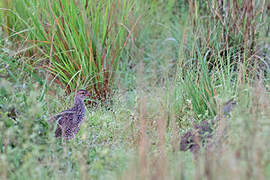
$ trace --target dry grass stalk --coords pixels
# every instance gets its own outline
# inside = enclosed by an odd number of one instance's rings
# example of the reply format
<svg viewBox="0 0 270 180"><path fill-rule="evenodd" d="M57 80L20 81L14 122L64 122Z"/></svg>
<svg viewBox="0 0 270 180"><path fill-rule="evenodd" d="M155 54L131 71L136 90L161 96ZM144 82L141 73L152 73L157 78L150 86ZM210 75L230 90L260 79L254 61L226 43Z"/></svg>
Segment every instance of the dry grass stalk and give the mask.
<svg viewBox="0 0 270 180"><path fill-rule="evenodd" d="M166 178L166 157L165 142L166 124L164 113L164 111L160 109L160 113L158 115L157 127L158 135L158 154L156 159L155 157L156 162L155 167L152 167L156 170L155 171L152 178L153 179L161 180Z"/></svg>
<svg viewBox="0 0 270 180"><path fill-rule="evenodd" d="M140 115L139 120L140 118L140 136L141 134L139 145L139 161L140 173L140 177L141 179L145 179L147 176L147 142L146 127L145 110L146 97L143 97L141 100L139 108Z"/></svg>

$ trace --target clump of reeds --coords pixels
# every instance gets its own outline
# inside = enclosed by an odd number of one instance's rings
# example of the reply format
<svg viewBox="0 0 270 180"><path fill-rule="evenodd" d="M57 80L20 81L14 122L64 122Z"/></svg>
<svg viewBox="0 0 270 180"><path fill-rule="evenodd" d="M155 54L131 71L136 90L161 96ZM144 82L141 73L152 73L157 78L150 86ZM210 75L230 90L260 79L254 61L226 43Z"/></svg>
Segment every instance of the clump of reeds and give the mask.
<svg viewBox="0 0 270 180"><path fill-rule="evenodd" d="M7 19L4 28L11 36L16 36L12 34L19 34L18 41L26 41L25 45L36 47L26 51L28 55L39 59L30 62L36 68L43 68L51 73L51 79L58 83L67 91L71 91L81 86L85 87L93 92L93 98L99 100L105 99L111 94L111 86L116 74L118 73L120 60L119 56L127 44L131 34L137 22L132 23L128 22L128 17L131 12L132 3L128 0L122 1L107 1L85 0L78 1L74 0L70 1L18 1L14 0L9 2L6 9L3 9L3 16ZM131 23L134 27L128 27ZM24 33L18 33L24 31Z"/></svg>

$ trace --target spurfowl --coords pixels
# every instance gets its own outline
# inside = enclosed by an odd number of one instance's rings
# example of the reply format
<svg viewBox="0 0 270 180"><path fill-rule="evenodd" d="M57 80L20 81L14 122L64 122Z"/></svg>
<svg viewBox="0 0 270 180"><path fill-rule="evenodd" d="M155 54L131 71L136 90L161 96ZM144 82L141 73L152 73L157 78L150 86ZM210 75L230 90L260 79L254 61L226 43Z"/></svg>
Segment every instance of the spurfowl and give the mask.
<svg viewBox="0 0 270 180"><path fill-rule="evenodd" d="M80 129L80 126L84 119L85 115L85 110L84 101L85 97L89 96L90 94L85 90L78 90L75 94L74 101L74 105L69 109L63 111L54 117L56 119L57 123L57 128L55 132L55 137L62 137L65 139L73 139Z"/></svg>
<svg viewBox="0 0 270 180"><path fill-rule="evenodd" d="M219 125L219 121L221 120L222 116L226 119L229 118L226 116L230 115L231 110L236 106L236 102L233 98L226 103L225 104L222 109L222 114L213 119L209 122L205 120L198 124L194 125L193 129L189 131L182 135L180 143L180 149L181 151L185 151L189 150L194 153L198 152L200 149L200 145L207 145L205 144L211 145L211 138L213 137L216 130ZM216 136L214 142L215 143L219 142L221 137Z"/></svg>

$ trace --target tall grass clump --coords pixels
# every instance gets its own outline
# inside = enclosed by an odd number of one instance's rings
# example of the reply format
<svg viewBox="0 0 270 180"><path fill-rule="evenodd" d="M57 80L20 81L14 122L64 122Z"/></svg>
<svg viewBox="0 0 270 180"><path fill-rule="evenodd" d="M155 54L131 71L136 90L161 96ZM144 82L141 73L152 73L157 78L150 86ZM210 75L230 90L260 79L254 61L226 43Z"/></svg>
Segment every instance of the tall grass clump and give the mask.
<svg viewBox="0 0 270 180"><path fill-rule="evenodd" d="M256 53L256 48L262 39L261 38L265 37L265 32L267 28L267 22L266 5L265 1L241 1L243 0L231 1L226 0L218 1L214 1L210 0L206 1L199 1L189 1L189 9L192 31L195 36L194 37L200 48L206 48L212 52L208 56L208 58L211 63L215 63L215 56L220 55L226 62L226 58L229 54L240 55L241 61L248 60L253 61L248 58Z"/></svg>
<svg viewBox="0 0 270 180"><path fill-rule="evenodd" d="M264 1L229 1L225 0L221 1L197 1L188 1L190 25L183 36L175 38L183 42L179 47L179 73L180 89L183 89L185 99L190 100L196 115L212 115L216 114L217 102L214 100L219 97L225 100L235 95L238 85L245 82L249 82L252 78L256 77L261 68L265 66L264 55L263 57L261 46L265 41L264 37L268 27L267 22L268 18Z"/></svg>
<svg viewBox="0 0 270 180"><path fill-rule="evenodd" d="M82 86L92 90L96 98L100 99L105 98L110 93L110 89L115 75L117 73L120 60L119 55L128 42L129 34L131 31L127 26L128 18L132 5L129 0L119 1L105 1L87 0L77 1L73 0L69 1L19 1L24 4L18 8L15 0L13 9L17 14L13 15L24 19L26 23L24 28L31 28L30 36L25 37L27 41L36 47L31 49L31 54L40 60L36 60L31 64L44 68L49 71L66 90L71 91L77 87Z"/></svg>

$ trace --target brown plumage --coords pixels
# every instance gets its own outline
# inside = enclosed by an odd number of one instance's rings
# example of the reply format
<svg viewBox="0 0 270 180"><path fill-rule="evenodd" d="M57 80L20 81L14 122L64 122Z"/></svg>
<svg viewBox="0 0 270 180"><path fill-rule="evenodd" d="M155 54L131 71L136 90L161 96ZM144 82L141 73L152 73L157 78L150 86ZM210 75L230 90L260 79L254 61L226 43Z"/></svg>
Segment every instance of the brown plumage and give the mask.
<svg viewBox="0 0 270 180"><path fill-rule="evenodd" d="M63 111L57 115L56 114L55 118L57 121L57 128L55 132L55 137L62 137L66 139L73 139L80 129L80 126L84 119L85 115L85 109L84 102L84 98L90 95L86 90L78 90L75 94L74 101L74 105L69 109Z"/></svg>
<svg viewBox="0 0 270 180"><path fill-rule="evenodd" d="M200 149L200 145L204 145L208 144L209 146L209 143L214 134L219 121L220 121L221 117L220 115L210 121L206 121L206 120L203 121L198 124L194 125L192 129L181 136L180 147L180 151L185 151L189 150L194 153L198 152ZM222 109L222 113L224 117L228 116L234 107L235 107L236 103L237 102L232 99L231 99L224 105ZM215 141L218 142L218 140Z"/></svg>

